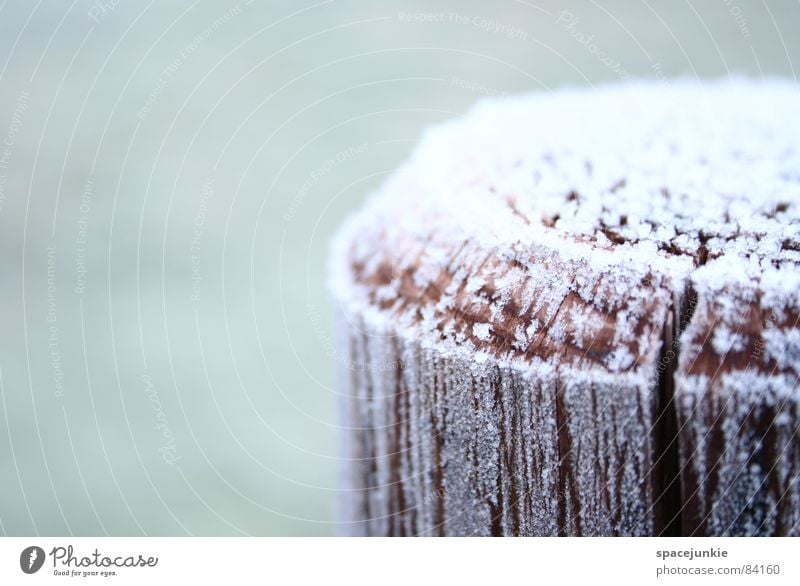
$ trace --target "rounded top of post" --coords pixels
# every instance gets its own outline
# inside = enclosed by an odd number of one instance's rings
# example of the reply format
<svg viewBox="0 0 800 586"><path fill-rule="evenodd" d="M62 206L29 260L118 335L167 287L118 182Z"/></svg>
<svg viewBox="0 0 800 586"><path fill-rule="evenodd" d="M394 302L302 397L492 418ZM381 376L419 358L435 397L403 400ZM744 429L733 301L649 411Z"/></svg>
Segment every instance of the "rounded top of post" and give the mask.
<svg viewBox="0 0 800 586"><path fill-rule="evenodd" d="M426 331L431 345L446 342L477 349L491 346L493 355L547 355L547 340L560 349L577 327L609 339L601 359L612 371L638 361L645 329L662 321L653 308L690 285L701 295L733 289L770 306L800 308L800 90L789 82L730 80L714 82L629 83L588 90L568 90L485 100L464 116L428 130L410 160L396 172L340 232L334 256L333 285L348 302L372 307L376 318L392 314L397 322ZM540 323L535 306L549 299L566 303L567 322ZM582 334L573 341L584 359L588 343Z"/></svg>

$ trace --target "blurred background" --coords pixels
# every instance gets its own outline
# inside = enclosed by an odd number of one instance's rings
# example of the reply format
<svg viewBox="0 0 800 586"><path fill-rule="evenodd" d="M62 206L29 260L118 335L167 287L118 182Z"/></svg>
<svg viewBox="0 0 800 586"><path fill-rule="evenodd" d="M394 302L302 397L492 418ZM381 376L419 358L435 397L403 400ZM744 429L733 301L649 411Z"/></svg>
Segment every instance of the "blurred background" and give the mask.
<svg viewBox="0 0 800 586"><path fill-rule="evenodd" d="M492 1L188 1L74 0L0 1L0 488L0 532L7 535L331 535L347 532L337 512L339 440L335 378L337 353L330 328L330 305L325 286L327 245L336 226L409 155L425 126L461 115L481 97L645 78L753 76L794 78L800 63L800 3L794 0Z"/></svg>

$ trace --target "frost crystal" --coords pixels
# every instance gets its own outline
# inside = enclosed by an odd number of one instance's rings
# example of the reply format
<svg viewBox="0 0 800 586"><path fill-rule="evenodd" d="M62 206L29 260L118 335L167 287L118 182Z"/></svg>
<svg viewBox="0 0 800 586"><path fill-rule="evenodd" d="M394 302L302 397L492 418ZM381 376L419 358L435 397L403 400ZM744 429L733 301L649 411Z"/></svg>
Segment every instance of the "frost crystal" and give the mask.
<svg viewBox="0 0 800 586"><path fill-rule="evenodd" d="M487 323L476 323L473 327L473 333L475 337L482 341L488 341L490 337L490 325Z"/></svg>

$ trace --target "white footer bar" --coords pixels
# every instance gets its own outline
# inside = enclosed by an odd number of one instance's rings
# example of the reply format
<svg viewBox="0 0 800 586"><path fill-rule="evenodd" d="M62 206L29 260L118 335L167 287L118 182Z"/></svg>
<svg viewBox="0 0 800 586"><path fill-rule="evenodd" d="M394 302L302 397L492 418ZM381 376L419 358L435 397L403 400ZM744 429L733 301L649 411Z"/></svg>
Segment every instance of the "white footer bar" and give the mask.
<svg viewBox="0 0 800 586"><path fill-rule="evenodd" d="M655 584L800 584L800 538L537 538L503 539L481 538L460 539L266 538L88 538L16 537L0 539L0 584L179 584L304 584L389 585L418 586L440 584L499 586L503 585L568 583Z"/></svg>

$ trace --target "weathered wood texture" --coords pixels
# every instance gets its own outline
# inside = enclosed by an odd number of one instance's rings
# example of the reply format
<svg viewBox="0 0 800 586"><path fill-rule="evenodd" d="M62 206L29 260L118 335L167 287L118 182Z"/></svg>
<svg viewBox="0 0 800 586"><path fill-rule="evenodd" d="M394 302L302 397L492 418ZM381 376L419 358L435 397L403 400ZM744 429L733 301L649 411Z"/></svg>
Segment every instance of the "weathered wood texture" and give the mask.
<svg viewBox="0 0 800 586"><path fill-rule="evenodd" d="M352 360L366 365L353 382L359 393L352 404L353 422L364 428L355 435L357 465L352 468L354 486L367 488L356 497L361 532L371 535L648 535L656 531L657 507L654 496L652 428L656 409L654 391L622 377L614 380L575 383L569 373L545 369L524 373L495 365L476 372L470 362L391 339L378 360L392 357L398 366L391 371L369 372L371 365L377 365L374 339L361 333L352 339Z"/></svg>

